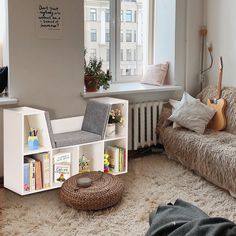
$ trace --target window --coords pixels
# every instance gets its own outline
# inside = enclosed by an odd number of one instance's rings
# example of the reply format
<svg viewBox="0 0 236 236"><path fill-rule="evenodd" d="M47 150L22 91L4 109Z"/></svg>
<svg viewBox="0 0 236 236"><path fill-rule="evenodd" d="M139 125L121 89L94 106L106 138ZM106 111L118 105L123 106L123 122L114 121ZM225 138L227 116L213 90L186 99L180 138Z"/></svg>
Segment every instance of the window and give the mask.
<svg viewBox="0 0 236 236"><path fill-rule="evenodd" d="M132 22L132 10L126 10L126 22Z"/></svg>
<svg viewBox="0 0 236 236"><path fill-rule="evenodd" d="M126 33L126 42L132 42L132 30L127 30Z"/></svg>
<svg viewBox="0 0 236 236"><path fill-rule="evenodd" d="M93 8L91 8L90 11L90 21L97 21L97 10Z"/></svg>
<svg viewBox="0 0 236 236"><path fill-rule="evenodd" d="M134 49L133 52L133 56L134 56L133 60L136 61L137 59L136 49Z"/></svg>
<svg viewBox="0 0 236 236"><path fill-rule="evenodd" d="M126 52L126 60L128 61L132 61L132 54L131 49L127 49Z"/></svg>
<svg viewBox="0 0 236 236"><path fill-rule="evenodd" d="M110 42L110 32L109 31L111 30L107 29L106 30L105 41L108 42Z"/></svg>
<svg viewBox="0 0 236 236"><path fill-rule="evenodd" d="M103 71L110 70L114 81L120 81L124 82L133 81L139 81L143 71L143 67L147 60L147 53L151 51L147 49L152 47L154 45L147 45L148 40L146 38L148 27L144 27L148 24L147 20L149 15L148 10L148 1L144 0L140 0L136 1L132 0L84 0L85 16L84 36L85 47L87 50L86 61L95 56L103 60ZM115 17L120 15L120 17Z"/></svg>
<svg viewBox="0 0 236 236"><path fill-rule="evenodd" d="M134 23L136 23L137 19L136 20L137 16L137 11L134 11Z"/></svg>
<svg viewBox="0 0 236 236"><path fill-rule="evenodd" d="M131 76L132 72L131 74L131 69L126 69L126 74L127 76Z"/></svg>
<svg viewBox="0 0 236 236"><path fill-rule="evenodd" d="M110 22L110 10L108 9L106 9L105 14L105 20L106 22Z"/></svg>
<svg viewBox="0 0 236 236"><path fill-rule="evenodd" d="M123 30L121 30L120 37L120 42L123 42Z"/></svg>
<svg viewBox="0 0 236 236"><path fill-rule="evenodd" d="M92 42L96 42L97 40L97 30L96 29L92 29L90 35L90 41Z"/></svg>
<svg viewBox="0 0 236 236"><path fill-rule="evenodd" d="M110 50L108 49L106 49L106 61L109 62L110 58Z"/></svg>
<svg viewBox="0 0 236 236"><path fill-rule="evenodd" d="M134 30L133 42L137 43L136 42L137 40L136 37L136 30Z"/></svg>
<svg viewBox="0 0 236 236"><path fill-rule="evenodd" d="M120 61L123 61L124 60L123 55L124 57L123 53L123 49L121 49L120 53L121 51L120 56Z"/></svg>
<svg viewBox="0 0 236 236"><path fill-rule="evenodd" d="M89 49L91 50L90 53L90 57L92 58L96 58L97 57L96 53L96 49Z"/></svg>

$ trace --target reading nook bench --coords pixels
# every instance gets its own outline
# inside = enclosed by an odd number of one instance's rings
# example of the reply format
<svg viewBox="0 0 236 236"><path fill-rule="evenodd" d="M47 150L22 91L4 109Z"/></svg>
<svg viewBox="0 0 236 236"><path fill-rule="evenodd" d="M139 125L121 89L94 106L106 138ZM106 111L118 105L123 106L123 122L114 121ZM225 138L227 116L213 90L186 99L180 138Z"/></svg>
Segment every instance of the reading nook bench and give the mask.
<svg viewBox="0 0 236 236"><path fill-rule="evenodd" d="M80 116L54 120L50 120L48 112L30 107L20 107L4 110L4 187L5 187L21 195L25 195L58 188L68 179L73 176L85 171L84 166L87 166L86 171L107 171L114 175L127 173L128 167L128 101L109 97L103 97L89 100L87 106L84 116ZM120 111L123 119L123 123L119 130L111 136L106 136L109 114L111 109ZM112 165L108 166L107 156L109 156ZM115 153L107 153L112 149Z"/></svg>

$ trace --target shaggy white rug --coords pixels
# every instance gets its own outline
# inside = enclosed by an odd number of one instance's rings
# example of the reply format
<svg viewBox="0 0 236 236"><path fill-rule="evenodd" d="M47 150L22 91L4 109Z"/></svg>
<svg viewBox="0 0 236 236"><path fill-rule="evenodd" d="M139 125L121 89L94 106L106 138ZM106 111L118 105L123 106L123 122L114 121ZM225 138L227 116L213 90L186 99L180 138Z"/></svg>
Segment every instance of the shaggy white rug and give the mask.
<svg viewBox="0 0 236 236"><path fill-rule="evenodd" d="M188 201L195 204L212 216L222 216L236 222L236 199L232 198L228 193L200 178L173 161L169 160L163 155L155 155L131 160L129 164L129 173L122 178L126 186L125 192L122 200L116 207L106 210L94 212L87 212L77 211L67 207L59 200L59 190L52 191L21 197L7 190L0 189L0 235L36 235L41 236L48 235L69 236L112 235L116 236L129 235L133 236L140 235L144 235L149 226L148 221L149 213L157 207L161 203L173 202L178 198Z"/></svg>

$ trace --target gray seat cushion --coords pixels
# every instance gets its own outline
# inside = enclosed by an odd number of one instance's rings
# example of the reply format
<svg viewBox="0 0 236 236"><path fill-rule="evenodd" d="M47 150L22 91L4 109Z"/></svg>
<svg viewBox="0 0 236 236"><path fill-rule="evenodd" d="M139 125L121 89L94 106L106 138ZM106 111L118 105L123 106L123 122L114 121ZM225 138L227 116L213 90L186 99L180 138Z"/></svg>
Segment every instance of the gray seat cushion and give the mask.
<svg viewBox="0 0 236 236"><path fill-rule="evenodd" d="M54 134L55 145L56 147L60 147L76 145L98 141L102 139L103 138L99 135L92 133L80 130L80 131L67 132L65 133Z"/></svg>
<svg viewBox="0 0 236 236"><path fill-rule="evenodd" d="M111 105L109 104L100 103L96 101L92 100L90 100L87 105L86 109L82 126L82 130L85 131L93 133L101 136L101 138L104 138L105 130L106 130L106 126L108 122L110 109L111 109Z"/></svg>

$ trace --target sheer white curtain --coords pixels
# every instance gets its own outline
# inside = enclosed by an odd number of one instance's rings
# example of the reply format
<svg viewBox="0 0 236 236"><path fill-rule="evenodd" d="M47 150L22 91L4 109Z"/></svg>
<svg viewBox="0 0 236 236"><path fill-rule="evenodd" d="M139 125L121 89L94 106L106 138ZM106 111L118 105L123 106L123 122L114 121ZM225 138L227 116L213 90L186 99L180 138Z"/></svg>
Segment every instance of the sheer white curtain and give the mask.
<svg viewBox="0 0 236 236"><path fill-rule="evenodd" d="M0 67L3 66L3 43L4 39L3 41L4 36L5 16L5 10L4 12L5 7L4 0L0 0Z"/></svg>

